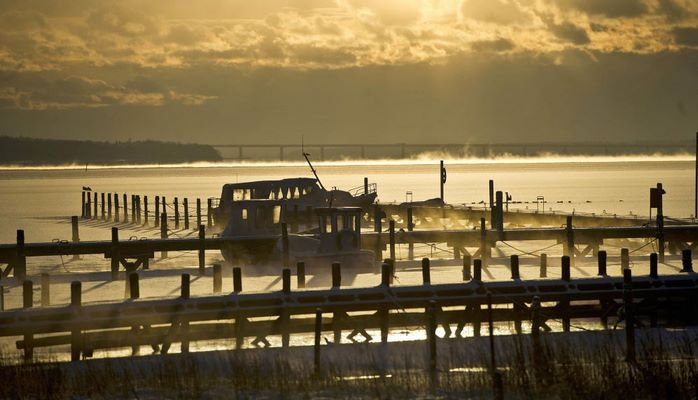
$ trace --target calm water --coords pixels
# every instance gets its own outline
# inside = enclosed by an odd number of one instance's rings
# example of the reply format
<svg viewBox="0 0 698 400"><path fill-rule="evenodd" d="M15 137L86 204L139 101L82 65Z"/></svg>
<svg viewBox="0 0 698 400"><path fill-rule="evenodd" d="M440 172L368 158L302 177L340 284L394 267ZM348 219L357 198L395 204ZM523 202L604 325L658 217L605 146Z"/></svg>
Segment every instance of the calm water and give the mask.
<svg viewBox="0 0 698 400"><path fill-rule="evenodd" d="M536 196L544 196L547 209L587 212L648 215L649 187L661 181L667 193L665 197L665 215L687 218L693 214L694 163L690 157L647 157L626 158L554 158L486 161L468 160L447 160L448 180L446 186L446 201L480 207L477 203L488 198L488 179L495 179L496 190L508 191L515 201L530 202L511 206L536 210ZM281 164L244 164L221 166L94 168L28 170L0 170L0 242L14 242L16 229L25 228L28 242L70 238L69 226L55 222L80 213L80 194L82 186L89 186L95 191L148 195L152 199L156 195L166 195L170 203L174 196L194 198L218 197L224 183L303 176L312 176L306 165L298 163ZM338 162L316 163L320 178L326 186L346 189L362 185L364 175L378 184L379 200L383 202L406 201L408 190L415 201L439 196L438 160L417 160L413 161ZM80 232L83 239L108 239L109 229L86 228Z"/></svg>

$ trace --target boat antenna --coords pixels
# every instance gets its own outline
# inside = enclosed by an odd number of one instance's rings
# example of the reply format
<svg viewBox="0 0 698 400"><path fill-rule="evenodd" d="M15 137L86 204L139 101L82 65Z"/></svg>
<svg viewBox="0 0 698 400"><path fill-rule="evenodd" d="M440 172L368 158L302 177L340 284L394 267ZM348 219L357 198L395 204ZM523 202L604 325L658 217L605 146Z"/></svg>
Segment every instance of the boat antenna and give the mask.
<svg viewBox="0 0 698 400"><path fill-rule="evenodd" d="M315 177L318 183L323 190L326 190L319 177L309 158L310 154L303 151L302 153L309 166Z"/></svg>

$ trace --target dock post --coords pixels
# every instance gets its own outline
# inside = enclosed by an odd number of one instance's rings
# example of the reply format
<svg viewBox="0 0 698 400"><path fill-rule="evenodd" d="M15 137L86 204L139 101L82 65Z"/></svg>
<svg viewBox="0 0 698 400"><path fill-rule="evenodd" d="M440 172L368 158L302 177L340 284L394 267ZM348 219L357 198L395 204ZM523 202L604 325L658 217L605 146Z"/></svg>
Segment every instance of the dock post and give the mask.
<svg viewBox="0 0 698 400"><path fill-rule="evenodd" d="M282 271L282 292L288 295L291 291L291 270L288 268L284 268Z"/></svg>
<svg viewBox="0 0 698 400"><path fill-rule="evenodd" d="M141 224L142 220L142 212L141 199L141 195L137 195L136 198L136 202L137 208L136 206L137 223L140 224Z"/></svg>
<svg viewBox="0 0 698 400"><path fill-rule="evenodd" d="M496 194L495 206L491 211L492 215L491 217L491 221L492 228L497 230L501 240L503 237L503 195L502 191L497 191Z"/></svg>
<svg viewBox="0 0 698 400"><path fill-rule="evenodd" d="M41 273L41 307L45 307L50 305L50 277L48 273Z"/></svg>
<svg viewBox="0 0 698 400"><path fill-rule="evenodd" d="M139 277L137 272L133 272L128 275L128 281L127 283L129 291L129 296L132 301L140 297L139 286ZM131 348L132 350L132 355L137 355L140 351L140 346L136 344L132 344ZM134 336L136 336L141 326L135 325L131 327L131 331Z"/></svg>
<svg viewBox="0 0 698 400"><path fill-rule="evenodd" d="M547 277L547 254L543 252L540 256L540 270L539 277L543 278Z"/></svg>
<svg viewBox="0 0 698 400"><path fill-rule="evenodd" d="M333 262L331 272L332 270L332 286L333 290L335 288L339 289L341 286L341 264L338 262Z"/></svg>
<svg viewBox="0 0 698 400"><path fill-rule="evenodd" d="M364 186L364 194L367 195L369 194L369 187L368 178L366 177L363 178ZM364 158L363 155L362 158Z"/></svg>
<svg viewBox="0 0 698 400"><path fill-rule="evenodd" d="M221 264L215 263L217 264L213 264L213 293L220 293L222 290L222 269Z"/></svg>
<svg viewBox="0 0 698 400"><path fill-rule="evenodd" d="M487 241L487 237L486 222L485 218L481 218L480 223L481 238L480 249L480 257L483 267L487 269L489 258L489 245Z"/></svg>
<svg viewBox="0 0 698 400"><path fill-rule="evenodd" d="M431 283L430 274L430 262L429 258L424 258L422 259L421 268L422 266L422 271L423 285L428 285Z"/></svg>
<svg viewBox="0 0 698 400"><path fill-rule="evenodd" d="M234 267L233 270L233 292L236 293L240 293L242 290L242 285L241 268L239 267Z"/></svg>
<svg viewBox="0 0 698 400"><path fill-rule="evenodd" d="M559 302L560 308L563 314L562 318L563 332L569 332L571 327L570 322L569 313L568 315L570 300L566 297ZM562 268L561 274L562 280L570 281L570 258L567 256L562 256L561 263Z"/></svg>
<svg viewBox="0 0 698 400"><path fill-rule="evenodd" d="M657 214L656 217L657 232L658 252L659 262L664 263L665 261L665 252L664 229L663 202L663 194L665 193L662 187L662 183L657 183L656 187L658 194Z"/></svg>
<svg viewBox="0 0 698 400"><path fill-rule="evenodd" d="M78 217L76 216L72 216L71 218L72 242L74 243L78 243L80 242L79 231L79 226ZM73 260L78 260L80 255L76 254L72 256Z"/></svg>
<svg viewBox="0 0 698 400"><path fill-rule="evenodd" d="M463 270L462 271L462 276L464 281L470 280L472 279L471 268L471 261L472 263L471 256L467 254L463 256L462 261Z"/></svg>
<svg viewBox="0 0 698 400"><path fill-rule="evenodd" d="M189 353L189 321L185 320L180 322L181 334L181 343L180 345L181 353ZM181 297L184 299L190 299L190 274L181 274Z"/></svg>
<svg viewBox="0 0 698 400"><path fill-rule="evenodd" d="M475 259L473 262L473 280L477 282L481 282L482 278L482 263L481 259Z"/></svg>
<svg viewBox="0 0 698 400"><path fill-rule="evenodd" d="M290 251L289 247L288 228L286 223L282 221L281 226L282 252L282 260L284 268L288 268L290 263Z"/></svg>
<svg viewBox="0 0 698 400"><path fill-rule="evenodd" d="M108 194L107 195L107 220L111 221L112 219L113 214L112 207L112 194L110 193Z"/></svg>
<svg viewBox="0 0 698 400"><path fill-rule="evenodd" d="M208 198L207 201L207 228L211 229L213 224L212 217L212 198Z"/></svg>
<svg viewBox="0 0 698 400"><path fill-rule="evenodd" d="M81 281L72 281L70 286L71 298L71 308L73 308L74 316L78 317L80 313L81 301ZM71 361L79 361L81 356L82 348L81 344L82 344L81 329L73 329L71 332Z"/></svg>
<svg viewBox="0 0 698 400"><path fill-rule="evenodd" d="M429 370L433 375L437 370L437 350L436 343L437 335L436 337L437 321L437 309L435 300L430 300L429 305L426 310L427 316L427 333L428 343L429 365Z"/></svg>
<svg viewBox="0 0 698 400"><path fill-rule="evenodd" d="M81 218L85 218L86 216L86 192L83 190L81 193Z"/></svg>
<svg viewBox="0 0 698 400"><path fill-rule="evenodd" d="M201 226L202 222L201 207L201 200L202 199L198 198L196 200L196 227L197 227Z"/></svg>
<svg viewBox="0 0 698 400"><path fill-rule="evenodd" d="M391 261L396 259L395 244L395 221L391 219L389 222L389 251Z"/></svg>
<svg viewBox="0 0 698 400"><path fill-rule="evenodd" d="M491 178L489 181L489 207L491 211L494 205L494 182Z"/></svg>
<svg viewBox="0 0 698 400"><path fill-rule="evenodd" d="M137 206L136 195L131 195L131 222L135 224L136 222L137 224Z"/></svg>
<svg viewBox="0 0 698 400"><path fill-rule="evenodd" d="M598 276L607 276L607 252L603 250L602 250L597 253L598 271Z"/></svg>
<svg viewBox="0 0 698 400"><path fill-rule="evenodd" d="M101 219L103 219L103 221L106 217L106 211L105 198L105 194L103 191L100 195L101 205L100 203L101 209Z"/></svg>
<svg viewBox="0 0 698 400"><path fill-rule="evenodd" d="M575 265L575 256L574 252L575 248L574 236L573 231L572 216L567 216L566 221L566 229L565 227L566 238L564 251L564 255L570 257L570 265L573 266Z"/></svg>
<svg viewBox="0 0 698 400"><path fill-rule="evenodd" d="M167 213L167 206L166 197L164 196L161 197L161 201L162 207L161 214L163 213Z"/></svg>
<svg viewBox="0 0 698 400"><path fill-rule="evenodd" d="M23 308L25 309L33 307L33 282L30 280L24 280L22 285L23 293ZM28 361L32 360L33 356L33 334L24 334L24 360Z"/></svg>
<svg viewBox="0 0 698 400"><path fill-rule="evenodd" d="M297 262L297 287L300 288L305 288L305 282L306 278L305 273L305 263L301 261Z"/></svg>
<svg viewBox="0 0 698 400"><path fill-rule="evenodd" d="M621 257L620 255L621 263L621 273L622 275L624 270L630 268L629 261L629 250L626 248L622 248L621 251Z"/></svg>
<svg viewBox="0 0 698 400"><path fill-rule="evenodd" d="M87 192L86 198L86 202L84 206L85 210L85 218L87 219L91 219L92 217L92 205L91 207L92 201L92 197L90 192Z"/></svg>
<svg viewBox="0 0 698 400"><path fill-rule="evenodd" d="M149 211L148 196L144 195L143 198L143 211L144 225L148 225L149 223Z"/></svg>
<svg viewBox="0 0 698 400"><path fill-rule="evenodd" d="M167 239L168 237L168 221L167 214L168 213L164 212L160 214L160 233L161 239ZM166 258L168 257L168 253L166 250L161 252L161 258Z"/></svg>
<svg viewBox="0 0 698 400"><path fill-rule="evenodd" d="M375 204L374 207L374 232L377 232L374 252L375 254L375 260L378 261L382 260L382 242L381 238L382 226L382 217L383 213L379 205Z"/></svg>
<svg viewBox="0 0 698 400"><path fill-rule="evenodd" d="M651 253L650 256L650 278L654 279L658 278L658 260L657 253Z"/></svg>
<svg viewBox="0 0 698 400"><path fill-rule="evenodd" d="M519 265L519 260L518 255L511 255L510 257L510 261L511 279L514 280L519 280L520 278Z"/></svg>
<svg viewBox="0 0 698 400"><path fill-rule="evenodd" d="M94 209L92 217L93 219L97 219L98 217L98 193L96 192L93 193L94 197Z"/></svg>
<svg viewBox="0 0 698 400"><path fill-rule="evenodd" d="M681 272L693 272L692 261L692 257L691 250L689 249L683 249L682 252L682 268Z"/></svg>
<svg viewBox="0 0 698 400"><path fill-rule="evenodd" d="M286 308L281 308L279 312L279 329L281 333L282 347L285 348L289 347L290 341L290 335L289 330L290 318L289 313ZM284 268L282 271L282 292L286 295L291 294L291 270L288 268Z"/></svg>
<svg viewBox="0 0 698 400"><path fill-rule="evenodd" d="M389 280L390 278L390 282L391 286L394 282L395 272L395 264L394 260L387 258L389 259L384 259L383 262L389 266L390 271Z"/></svg>
<svg viewBox="0 0 698 400"><path fill-rule="evenodd" d="M119 195L116 193L114 193L114 217L113 221L116 222L120 222L120 218L119 201Z"/></svg>
<svg viewBox="0 0 698 400"><path fill-rule="evenodd" d="M124 223L128 223L128 208L127 195L125 192L123 195L123 221Z"/></svg>
<svg viewBox="0 0 698 400"><path fill-rule="evenodd" d="M160 221L160 196L155 196L154 213L154 226L158 228Z"/></svg>
<svg viewBox="0 0 698 400"><path fill-rule="evenodd" d="M391 278L392 272L390 264L384 262L381 266L381 284L382 286L389 287L391 283Z"/></svg>
<svg viewBox="0 0 698 400"><path fill-rule="evenodd" d="M570 257L568 256L562 256L561 261L561 279L567 281L571 280L570 265Z"/></svg>
<svg viewBox="0 0 698 400"><path fill-rule="evenodd" d="M412 207L408 207L407 210L407 228L408 232L412 232L414 230L413 215L413 211ZM410 261L414 259L414 242L413 244L411 240L408 244L408 260L411 260Z"/></svg>
<svg viewBox="0 0 698 400"><path fill-rule="evenodd" d="M184 299L188 299L190 296L190 275L185 273L181 275L181 297Z"/></svg>
<svg viewBox="0 0 698 400"><path fill-rule="evenodd" d="M320 376L320 352L322 321L322 313L320 308L317 308L315 313L314 350L314 371L316 376Z"/></svg>
<svg viewBox="0 0 698 400"><path fill-rule="evenodd" d="M635 323L634 318L632 286L632 271L626 268L623 272L623 300L625 311L625 321L626 343L626 361L631 362L635 362L635 342L634 325Z"/></svg>
<svg viewBox="0 0 698 400"><path fill-rule="evenodd" d="M440 197L442 204L444 201L444 185L446 181L446 175L444 166L444 162L442 159L440 162L439 183L440 181Z"/></svg>
<svg viewBox="0 0 698 400"><path fill-rule="evenodd" d="M19 229L21 230L17 230L16 239L16 250L13 275L19 281L26 279L26 265L25 242L25 235L24 230Z"/></svg>
<svg viewBox="0 0 698 400"><path fill-rule="evenodd" d="M198 251L199 265L199 275L205 275L205 253L206 249L205 245L206 235L206 227L203 225L199 225L199 247Z"/></svg>
<svg viewBox="0 0 698 400"><path fill-rule="evenodd" d="M118 228L116 227L112 227L111 232L111 268L111 280L118 280L118 275L120 262L119 241Z"/></svg>
<svg viewBox="0 0 698 400"><path fill-rule="evenodd" d="M183 200L184 220L184 227L185 231L190 229L189 218L189 207L188 198L184 198Z"/></svg>
<svg viewBox="0 0 698 400"><path fill-rule="evenodd" d="M178 197L176 197L175 196L173 205L174 209L174 215L175 229L179 229L180 221L179 202Z"/></svg>

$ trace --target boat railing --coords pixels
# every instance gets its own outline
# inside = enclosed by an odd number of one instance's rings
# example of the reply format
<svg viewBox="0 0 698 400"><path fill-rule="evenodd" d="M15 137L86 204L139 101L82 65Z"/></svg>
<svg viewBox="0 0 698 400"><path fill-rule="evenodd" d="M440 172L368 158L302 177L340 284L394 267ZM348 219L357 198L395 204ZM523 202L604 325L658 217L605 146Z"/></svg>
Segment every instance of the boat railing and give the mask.
<svg viewBox="0 0 698 400"><path fill-rule="evenodd" d="M366 187L365 189L364 185L359 186L349 189L348 191L353 197L357 197L365 194L376 193L377 191L377 184L375 183L370 183L367 188L368 190L366 193Z"/></svg>

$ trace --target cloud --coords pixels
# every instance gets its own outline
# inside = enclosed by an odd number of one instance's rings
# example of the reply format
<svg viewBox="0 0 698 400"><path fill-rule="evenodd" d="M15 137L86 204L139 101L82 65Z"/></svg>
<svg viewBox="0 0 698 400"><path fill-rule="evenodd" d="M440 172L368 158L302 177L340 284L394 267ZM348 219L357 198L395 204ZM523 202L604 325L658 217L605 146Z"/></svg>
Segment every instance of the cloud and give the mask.
<svg viewBox="0 0 698 400"><path fill-rule="evenodd" d="M491 40L477 41L472 43L471 46L472 49L479 52L483 51L487 51L500 52L511 50L515 47L512 41L504 38L499 38L501 39Z"/></svg>
<svg viewBox="0 0 698 400"><path fill-rule="evenodd" d="M673 37L676 44L685 46L698 47L698 27L677 27L672 30Z"/></svg>
<svg viewBox="0 0 698 400"><path fill-rule="evenodd" d="M523 10L516 0L465 0L462 4L461 10L464 17L497 24L517 24L526 23L531 20L531 15Z"/></svg>
<svg viewBox="0 0 698 400"><path fill-rule="evenodd" d="M573 24L569 22L564 22L560 24L551 24L550 30L555 36L559 38L577 45L582 45L590 43L590 40L586 30Z"/></svg>
<svg viewBox="0 0 698 400"><path fill-rule="evenodd" d="M649 8L644 0L554 0L557 5L563 9L573 9L594 15L602 15L613 18L620 17L635 17L640 16L649 12Z"/></svg>

